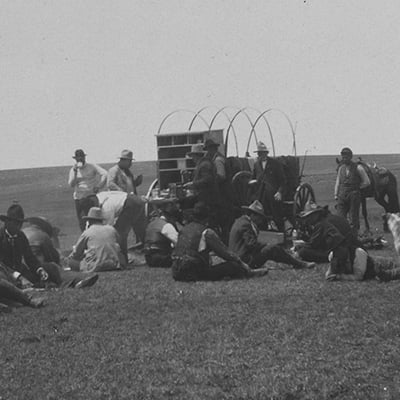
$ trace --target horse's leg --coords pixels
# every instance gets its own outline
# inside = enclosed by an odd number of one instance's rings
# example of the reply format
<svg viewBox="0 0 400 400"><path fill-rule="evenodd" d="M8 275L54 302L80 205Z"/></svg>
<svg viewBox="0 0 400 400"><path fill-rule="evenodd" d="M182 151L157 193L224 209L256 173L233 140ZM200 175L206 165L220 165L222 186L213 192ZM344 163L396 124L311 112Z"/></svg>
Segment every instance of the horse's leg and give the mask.
<svg viewBox="0 0 400 400"><path fill-rule="evenodd" d="M366 198L365 196L361 196L361 205L362 213L364 220L365 225L365 229L368 233L370 231L370 227L368 219L366 203Z"/></svg>

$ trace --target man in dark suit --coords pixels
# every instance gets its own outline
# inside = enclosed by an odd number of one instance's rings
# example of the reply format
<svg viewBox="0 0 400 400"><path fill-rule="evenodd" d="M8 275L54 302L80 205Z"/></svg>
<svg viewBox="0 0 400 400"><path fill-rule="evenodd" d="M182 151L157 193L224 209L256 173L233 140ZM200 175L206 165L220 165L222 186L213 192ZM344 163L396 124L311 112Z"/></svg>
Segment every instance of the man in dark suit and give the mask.
<svg viewBox="0 0 400 400"><path fill-rule="evenodd" d="M282 202L284 197L287 183L283 167L278 161L268 156L269 150L263 142L258 142L256 151L258 158L254 165L253 176L253 182L257 184L257 192L256 197L262 204L266 214L273 217L279 231L283 231L284 228Z"/></svg>
<svg viewBox="0 0 400 400"><path fill-rule="evenodd" d="M220 225L218 216L221 204L220 194L217 181L216 169L211 159L205 156L206 152L204 149L203 144L199 143L192 145L191 151L186 155L191 158L192 158L195 164L195 169L193 173L193 180L185 184L185 187L193 189L196 201L204 203L209 211L209 221L211 226L215 227Z"/></svg>

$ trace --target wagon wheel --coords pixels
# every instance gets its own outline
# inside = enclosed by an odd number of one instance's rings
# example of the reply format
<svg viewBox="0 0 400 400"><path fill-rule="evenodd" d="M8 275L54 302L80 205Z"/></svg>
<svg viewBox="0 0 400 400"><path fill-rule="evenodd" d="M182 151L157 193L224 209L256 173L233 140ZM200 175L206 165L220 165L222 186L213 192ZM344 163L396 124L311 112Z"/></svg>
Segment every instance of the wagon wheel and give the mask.
<svg viewBox="0 0 400 400"><path fill-rule="evenodd" d="M151 184L147 192L146 196L148 200L151 200L153 196L152 194L154 189L159 189L159 183L158 179L155 179ZM155 207L148 202L145 205L145 214L148 219L149 217L154 210L155 212Z"/></svg>
<svg viewBox="0 0 400 400"><path fill-rule="evenodd" d="M293 213L296 228L298 228L298 219L299 215L304 209L307 202L311 201L315 203L315 196L314 191L311 185L307 183L301 183L297 188L294 196Z"/></svg>
<svg viewBox="0 0 400 400"><path fill-rule="evenodd" d="M234 205L240 207L240 206L249 205L251 201L252 192L251 185L248 185L253 175L248 171L240 171L235 174L232 179L232 194Z"/></svg>
<svg viewBox="0 0 400 400"><path fill-rule="evenodd" d="M302 210L303 211L307 202L311 201L315 203L315 195L313 189L311 185L307 183L301 183L297 188L294 197L293 213L296 218Z"/></svg>

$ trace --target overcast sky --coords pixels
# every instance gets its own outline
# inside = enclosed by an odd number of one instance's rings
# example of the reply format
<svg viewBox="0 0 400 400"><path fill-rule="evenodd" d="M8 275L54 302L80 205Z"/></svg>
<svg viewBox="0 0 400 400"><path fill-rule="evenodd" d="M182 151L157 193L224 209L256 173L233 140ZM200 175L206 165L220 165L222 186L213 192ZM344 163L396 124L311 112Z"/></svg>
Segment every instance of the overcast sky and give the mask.
<svg viewBox="0 0 400 400"><path fill-rule="evenodd" d="M191 1L75 0L1 0L0 23L0 132L0 169L71 164L74 149L83 148L87 153L89 162L114 162L123 148L132 149L137 160L156 159L155 136L164 117L176 109L197 111L210 105L202 114L208 122L220 107L229 106L225 113L232 117L239 108L248 107L248 115L254 121L258 113L273 107L284 111L296 127L296 140L299 154L337 154L344 145L352 147L355 153L400 153L400 2L396 0L273 0L248 1L202 0ZM290 129L281 114L272 112L266 115L271 121L274 138L283 142L276 152L288 153L284 145L290 143ZM193 116L188 112L179 112L168 119L161 130L165 133L186 130ZM233 127L244 143L248 139L250 130L243 115ZM259 123L257 137L268 143L265 125ZM228 127L227 119L221 112L214 127ZM204 129L204 124L199 117L193 129Z"/></svg>

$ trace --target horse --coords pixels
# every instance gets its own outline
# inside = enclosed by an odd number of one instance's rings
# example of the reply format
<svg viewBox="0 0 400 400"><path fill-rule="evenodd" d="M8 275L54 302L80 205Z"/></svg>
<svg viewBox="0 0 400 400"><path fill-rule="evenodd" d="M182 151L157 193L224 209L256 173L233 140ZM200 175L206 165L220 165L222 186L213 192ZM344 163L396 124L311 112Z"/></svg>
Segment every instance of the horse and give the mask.
<svg viewBox="0 0 400 400"><path fill-rule="evenodd" d="M378 167L376 163L370 164L365 162L360 158L355 162L362 166L370 179L371 184L367 187L361 190L361 209L366 231L370 231L370 226L369 224L366 203L366 198L374 198L376 202L384 208L385 214L382 216L383 220L383 230L389 233L389 229L386 216L387 213L396 213L400 212L400 208L397 187L397 180L395 176L391 171L384 167ZM342 161L336 159L337 165L337 171L342 164Z"/></svg>

